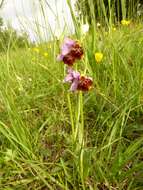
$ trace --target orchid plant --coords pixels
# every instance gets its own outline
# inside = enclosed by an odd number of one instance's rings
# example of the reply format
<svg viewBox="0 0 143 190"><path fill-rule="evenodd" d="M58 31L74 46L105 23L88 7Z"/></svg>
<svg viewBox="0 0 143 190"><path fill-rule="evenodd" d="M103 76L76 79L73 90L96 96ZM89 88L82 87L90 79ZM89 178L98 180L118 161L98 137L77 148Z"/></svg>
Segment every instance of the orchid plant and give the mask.
<svg viewBox="0 0 143 190"><path fill-rule="evenodd" d="M76 147L79 151L84 144L83 136L84 130L84 123L83 104L83 97L82 92L86 92L90 90L91 89L93 85L93 81L91 77L85 76L80 73L80 72L73 69L74 65L75 64L77 60L81 60L83 58L84 52L82 47L78 42L78 41L68 38L65 38L63 44L62 44L60 49L61 51L59 55L57 56L57 60L63 62L66 66L67 74L64 79L63 82L65 83L69 83L70 85L70 87L69 92L79 92L78 95L78 102L75 107L76 110L73 111L71 102L70 93L68 93L67 92L69 110L70 112L70 117L72 128L72 134L74 143L77 142L78 142ZM73 113L77 113L76 114L74 119Z"/></svg>

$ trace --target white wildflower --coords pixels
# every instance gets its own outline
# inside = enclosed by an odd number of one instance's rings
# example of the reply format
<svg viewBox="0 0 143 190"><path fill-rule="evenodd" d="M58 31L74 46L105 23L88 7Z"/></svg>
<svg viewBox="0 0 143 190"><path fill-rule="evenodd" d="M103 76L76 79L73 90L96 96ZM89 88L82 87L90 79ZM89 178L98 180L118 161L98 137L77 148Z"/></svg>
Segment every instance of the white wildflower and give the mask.
<svg viewBox="0 0 143 190"><path fill-rule="evenodd" d="M81 27L81 29L84 35L85 34L89 31L89 25L87 24L83 24Z"/></svg>
<svg viewBox="0 0 143 190"><path fill-rule="evenodd" d="M102 26L101 25L98 21L97 26L98 27Z"/></svg>

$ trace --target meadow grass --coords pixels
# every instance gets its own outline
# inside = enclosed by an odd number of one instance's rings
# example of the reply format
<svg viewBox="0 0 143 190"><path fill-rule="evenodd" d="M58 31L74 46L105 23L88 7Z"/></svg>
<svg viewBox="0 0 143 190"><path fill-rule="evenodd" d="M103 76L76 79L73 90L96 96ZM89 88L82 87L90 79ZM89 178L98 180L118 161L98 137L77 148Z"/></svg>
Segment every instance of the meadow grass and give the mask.
<svg viewBox="0 0 143 190"><path fill-rule="evenodd" d="M51 43L41 44L35 49L31 48L17 49L13 50L9 47L6 52L0 54L0 144L0 189L5 190L64 190L97 190L143 190L143 165L142 161L143 157L143 90L143 33L142 24L133 22L128 26L119 25L106 27L101 22L101 26L95 29L91 27L88 33L84 34L77 27L77 36L71 37L79 40L84 50L84 56L83 60L76 63L76 68L80 69L82 74L86 73L93 78L94 83L92 91L84 93L72 93L68 92L69 86L62 82L65 75L65 65L57 62L56 57L59 52L59 47L63 39L58 40L54 39ZM102 60L99 64L95 59L95 52L100 52L104 55ZM117 30L112 30L114 26Z"/></svg>

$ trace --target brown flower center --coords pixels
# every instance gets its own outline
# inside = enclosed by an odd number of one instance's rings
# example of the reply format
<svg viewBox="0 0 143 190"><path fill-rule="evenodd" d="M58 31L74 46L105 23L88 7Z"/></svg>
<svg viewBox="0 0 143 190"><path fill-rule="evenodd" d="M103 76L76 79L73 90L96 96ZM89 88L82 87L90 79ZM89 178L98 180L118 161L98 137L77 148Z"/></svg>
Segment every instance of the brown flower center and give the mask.
<svg viewBox="0 0 143 190"><path fill-rule="evenodd" d="M78 90L86 91L90 90L91 87L93 83L92 79L84 77L83 75L81 78L80 76L80 80L78 86Z"/></svg>
<svg viewBox="0 0 143 190"><path fill-rule="evenodd" d="M71 66L72 66L75 60L75 59L70 53L66 55L65 55L63 59L63 62L68 65Z"/></svg>

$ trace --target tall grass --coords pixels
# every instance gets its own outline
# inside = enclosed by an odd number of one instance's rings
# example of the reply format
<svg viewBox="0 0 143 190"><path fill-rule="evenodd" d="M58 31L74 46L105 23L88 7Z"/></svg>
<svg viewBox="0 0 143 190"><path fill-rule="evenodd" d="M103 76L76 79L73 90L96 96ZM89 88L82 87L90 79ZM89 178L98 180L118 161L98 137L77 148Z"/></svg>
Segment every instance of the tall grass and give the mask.
<svg viewBox="0 0 143 190"><path fill-rule="evenodd" d="M24 50L16 49L14 51L8 48L6 54L0 54L0 142L1 146L0 151L0 189L5 190L22 190L29 189L44 190L48 189L53 190L61 189L69 190L73 189L78 190L82 189L87 190L121 189L128 190L142 190L143 186L142 178L143 178L142 170L143 166L142 160L143 152L142 148L143 142L143 128L142 124L143 108L143 68L142 64L143 58L143 48L142 25L138 22L133 22L128 26L116 25L116 31L113 30L112 7L111 2L108 1L109 5L110 19L108 20L104 10L104 4L98 8L101 17L105 18L106 28L102 21L99 29L96 25L97 21L95 20L92 1L89 1L90 5L90 11L93 16L92 24L90 30L87 34L83 34L72 7L69 0L68 3L76 29L76 34L71 37L79 40L84 50L84 57L82 61L77 63L76 67L83 73L92 77L94 81L94 87L89 93L69 93L68 88L62 81L65 75L65 68L63 64L56 61L56 56L59 52L59 45L61 44L66 33L63 33L58 41L54 36L54 32L48 23L44 9L45 4L41 4L41 13L48 27L46 32L53 36L53 41L46 43L41 43L37 44L38 52L37 50L25 48ZM97 63L94 56L95 52L102 52L104 57L101 63ZM43 42L43 37L37 27L39 37ZM35 26L39 27L38 21ZM49 53L45 56L44 52ZM10 38L10 43L13 43Z"/></svg>

